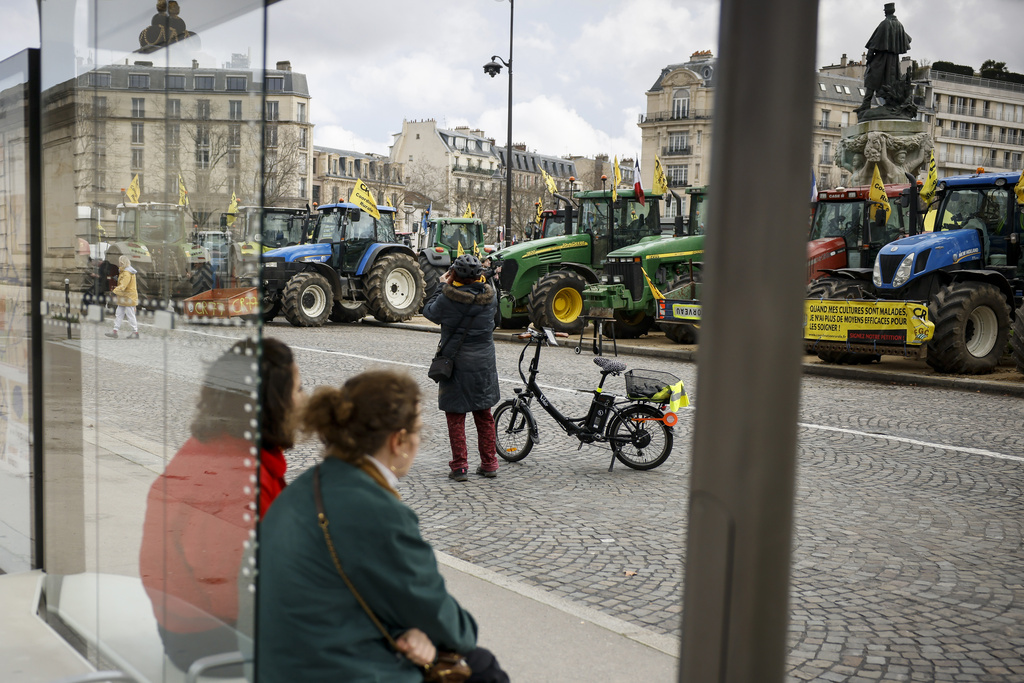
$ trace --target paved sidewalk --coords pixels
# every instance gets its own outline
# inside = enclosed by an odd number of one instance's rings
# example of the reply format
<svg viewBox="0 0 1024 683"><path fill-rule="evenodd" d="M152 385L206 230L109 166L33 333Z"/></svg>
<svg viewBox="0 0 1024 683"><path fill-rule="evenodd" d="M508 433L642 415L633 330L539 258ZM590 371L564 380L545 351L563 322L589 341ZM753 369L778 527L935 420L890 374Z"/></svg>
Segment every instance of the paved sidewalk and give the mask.
<svg viewBox="0 0 1024 683"><path fill-rule="evenodd" d="M476 618L480 627L480 645L493 651L513 681L536 683L591 683L595 681L675 681L678 662L679 639L647 631L630 623L569 601L438 551L437 556L449 590Z"/></svg>

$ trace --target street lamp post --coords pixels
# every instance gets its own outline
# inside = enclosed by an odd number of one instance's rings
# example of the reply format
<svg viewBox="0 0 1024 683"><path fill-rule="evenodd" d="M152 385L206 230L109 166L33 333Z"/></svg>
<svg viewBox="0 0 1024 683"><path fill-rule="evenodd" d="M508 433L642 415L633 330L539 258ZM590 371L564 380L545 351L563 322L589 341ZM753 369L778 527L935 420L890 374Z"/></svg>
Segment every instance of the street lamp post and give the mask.
<svg viewBox="0 0 1024 683"><path fill-rule="evenodd" d="M492 181L497 180L499 184L499 191L498 195L499 203L498 212L499 219L503 216L502 203L504 190L503 185L505 176L503 172L503 168L499 164L499 168L495 170L491 177ZM504 233L501 240L497 240L503 244L504 242ZM508 229L506 224L503 233Z"/></svg>
<svg viewBox="0 0 1024 683"><path fill-rule="evenodd" d="M493 78L500 72L503 64L508 70L508 94L507 135L505 164L506 168L505 209L505 234L507 239L511 229L512 179L512 122L513 92L512 69L513 35L514 0L509 0L510 5L509 56L507 62L496 55L492 56L490 62L483 67L485 73Z"/></svg>

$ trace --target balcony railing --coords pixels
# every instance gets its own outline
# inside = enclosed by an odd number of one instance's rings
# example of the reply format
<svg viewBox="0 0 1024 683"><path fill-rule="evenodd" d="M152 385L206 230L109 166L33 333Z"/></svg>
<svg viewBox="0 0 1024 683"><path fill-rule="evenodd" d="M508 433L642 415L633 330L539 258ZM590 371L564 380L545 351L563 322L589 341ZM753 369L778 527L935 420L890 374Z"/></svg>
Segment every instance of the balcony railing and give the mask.
<svg viewBox="0 0 1024 683"><path fill-rule="evenodd" d="M662 147L662 156L687 156L692 155L693 151L692 146L682 146L676 145L674 146L670 146Z"/></svg>
<svg viewBox="0 0 1024 683"><path fill-rule="evenodd" d="M818 121L814 124L816 128L824 130L834 130L838 131L842 128L842 124L831 121Z"/></svg>
<svg viewBox="0 0 1024 683"><path fill-rule="evenodd" d="M667 181L669 187L689 187L690 185L687 179L668 178Z"/></svg>
<svg viewBox="0 0 1024 683"><path fill-rule="evenodd" d="M944 164L961 165L973 168L979 167L983 167L987 169L1003 169L1011 171L1021 170L1024 160L1021 158L1011 158L1010 160L995 158L982 154L971 155L965 154L950 154L947 153L938 155L937 162Z"/></svg>
<svg viewBox="0 0 1024 683"><path fill-rule="evenodd" d="M684 112L672 111L655 112L639 116L639 123L671 121L696 120L709 119L713 117L713 110L709 109L690 109Z"/></svg>

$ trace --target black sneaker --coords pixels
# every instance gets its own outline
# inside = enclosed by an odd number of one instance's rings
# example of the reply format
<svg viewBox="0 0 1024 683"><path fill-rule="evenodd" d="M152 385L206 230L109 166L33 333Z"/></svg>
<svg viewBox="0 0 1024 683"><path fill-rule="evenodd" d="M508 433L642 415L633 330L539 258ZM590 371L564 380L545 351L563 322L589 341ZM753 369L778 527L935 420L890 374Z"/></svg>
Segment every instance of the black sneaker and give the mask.
<svg viewBox="0 0 1024 683"><path fill-rule="evenodd" d="M453 480L457 482L464 482L468 481L467 470L463 469L453 470L449 473L448 477Z"/></svg>
<svg viewBox="0 0 1024 683"><path fill-rule="evenodd" d="M497 470L485 470L482 466L478 466L476 470L476 474L480 475L486 478L496 478L497 474Z"/></svg>
<svg viewBox="0 0 1024 683"><path fill-rule="evenodd" d="M137 331L131 333L125 338L128 339L139 339L139 334Z"/></svg>

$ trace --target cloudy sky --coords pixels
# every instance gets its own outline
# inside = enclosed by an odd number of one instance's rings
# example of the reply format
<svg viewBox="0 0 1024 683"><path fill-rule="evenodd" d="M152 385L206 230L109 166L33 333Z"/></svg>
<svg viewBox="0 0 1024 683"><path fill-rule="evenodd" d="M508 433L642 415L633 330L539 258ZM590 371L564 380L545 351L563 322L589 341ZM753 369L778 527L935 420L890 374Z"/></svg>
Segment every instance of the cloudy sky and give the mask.
<svg viewBox="0 0 1024 683"><path fill-rule="evenodd" d="M435 118L441 126L471 125L482 129L504 145L508 83L506 73L489 79L481 67L494 54L509 57L509 0L384 0L376 2L340 2L336 0L284 0L269 8L268 65L284 59L309 78L315 144L385 154L394 134L401 130L402 119ZM645 94L665 65L684 62L697 50L717 50L719 3L703 0L515 0L513 139L547 155L607 153L627 157L639 152L640 134L636 119L645 109ZM1011 71L1024 72L1024 51L1019 31L1024 22L1024 0L897 0L897 14L913 39L911 56L919 60L945 60L977 67L986 59L1004 60ZM820 0L817 66L838 62L842 53L859 60L871 31L883 17L882 0ZM258 59L261 50L258 14L240 17L226 29L201 32L208 66L220 66L230 52L249 52ZM34 0L0 0L5 29L0 37L0 58L39 42ZM137 36L137 21L125 21L125 32ZM120 0L94 0L99 7L113 7ZM193 0L179 0L186 20ZM246 0L221 0L225 5L247 5ZM78 16L82 22L87 2L80 0Z"/></svg>

